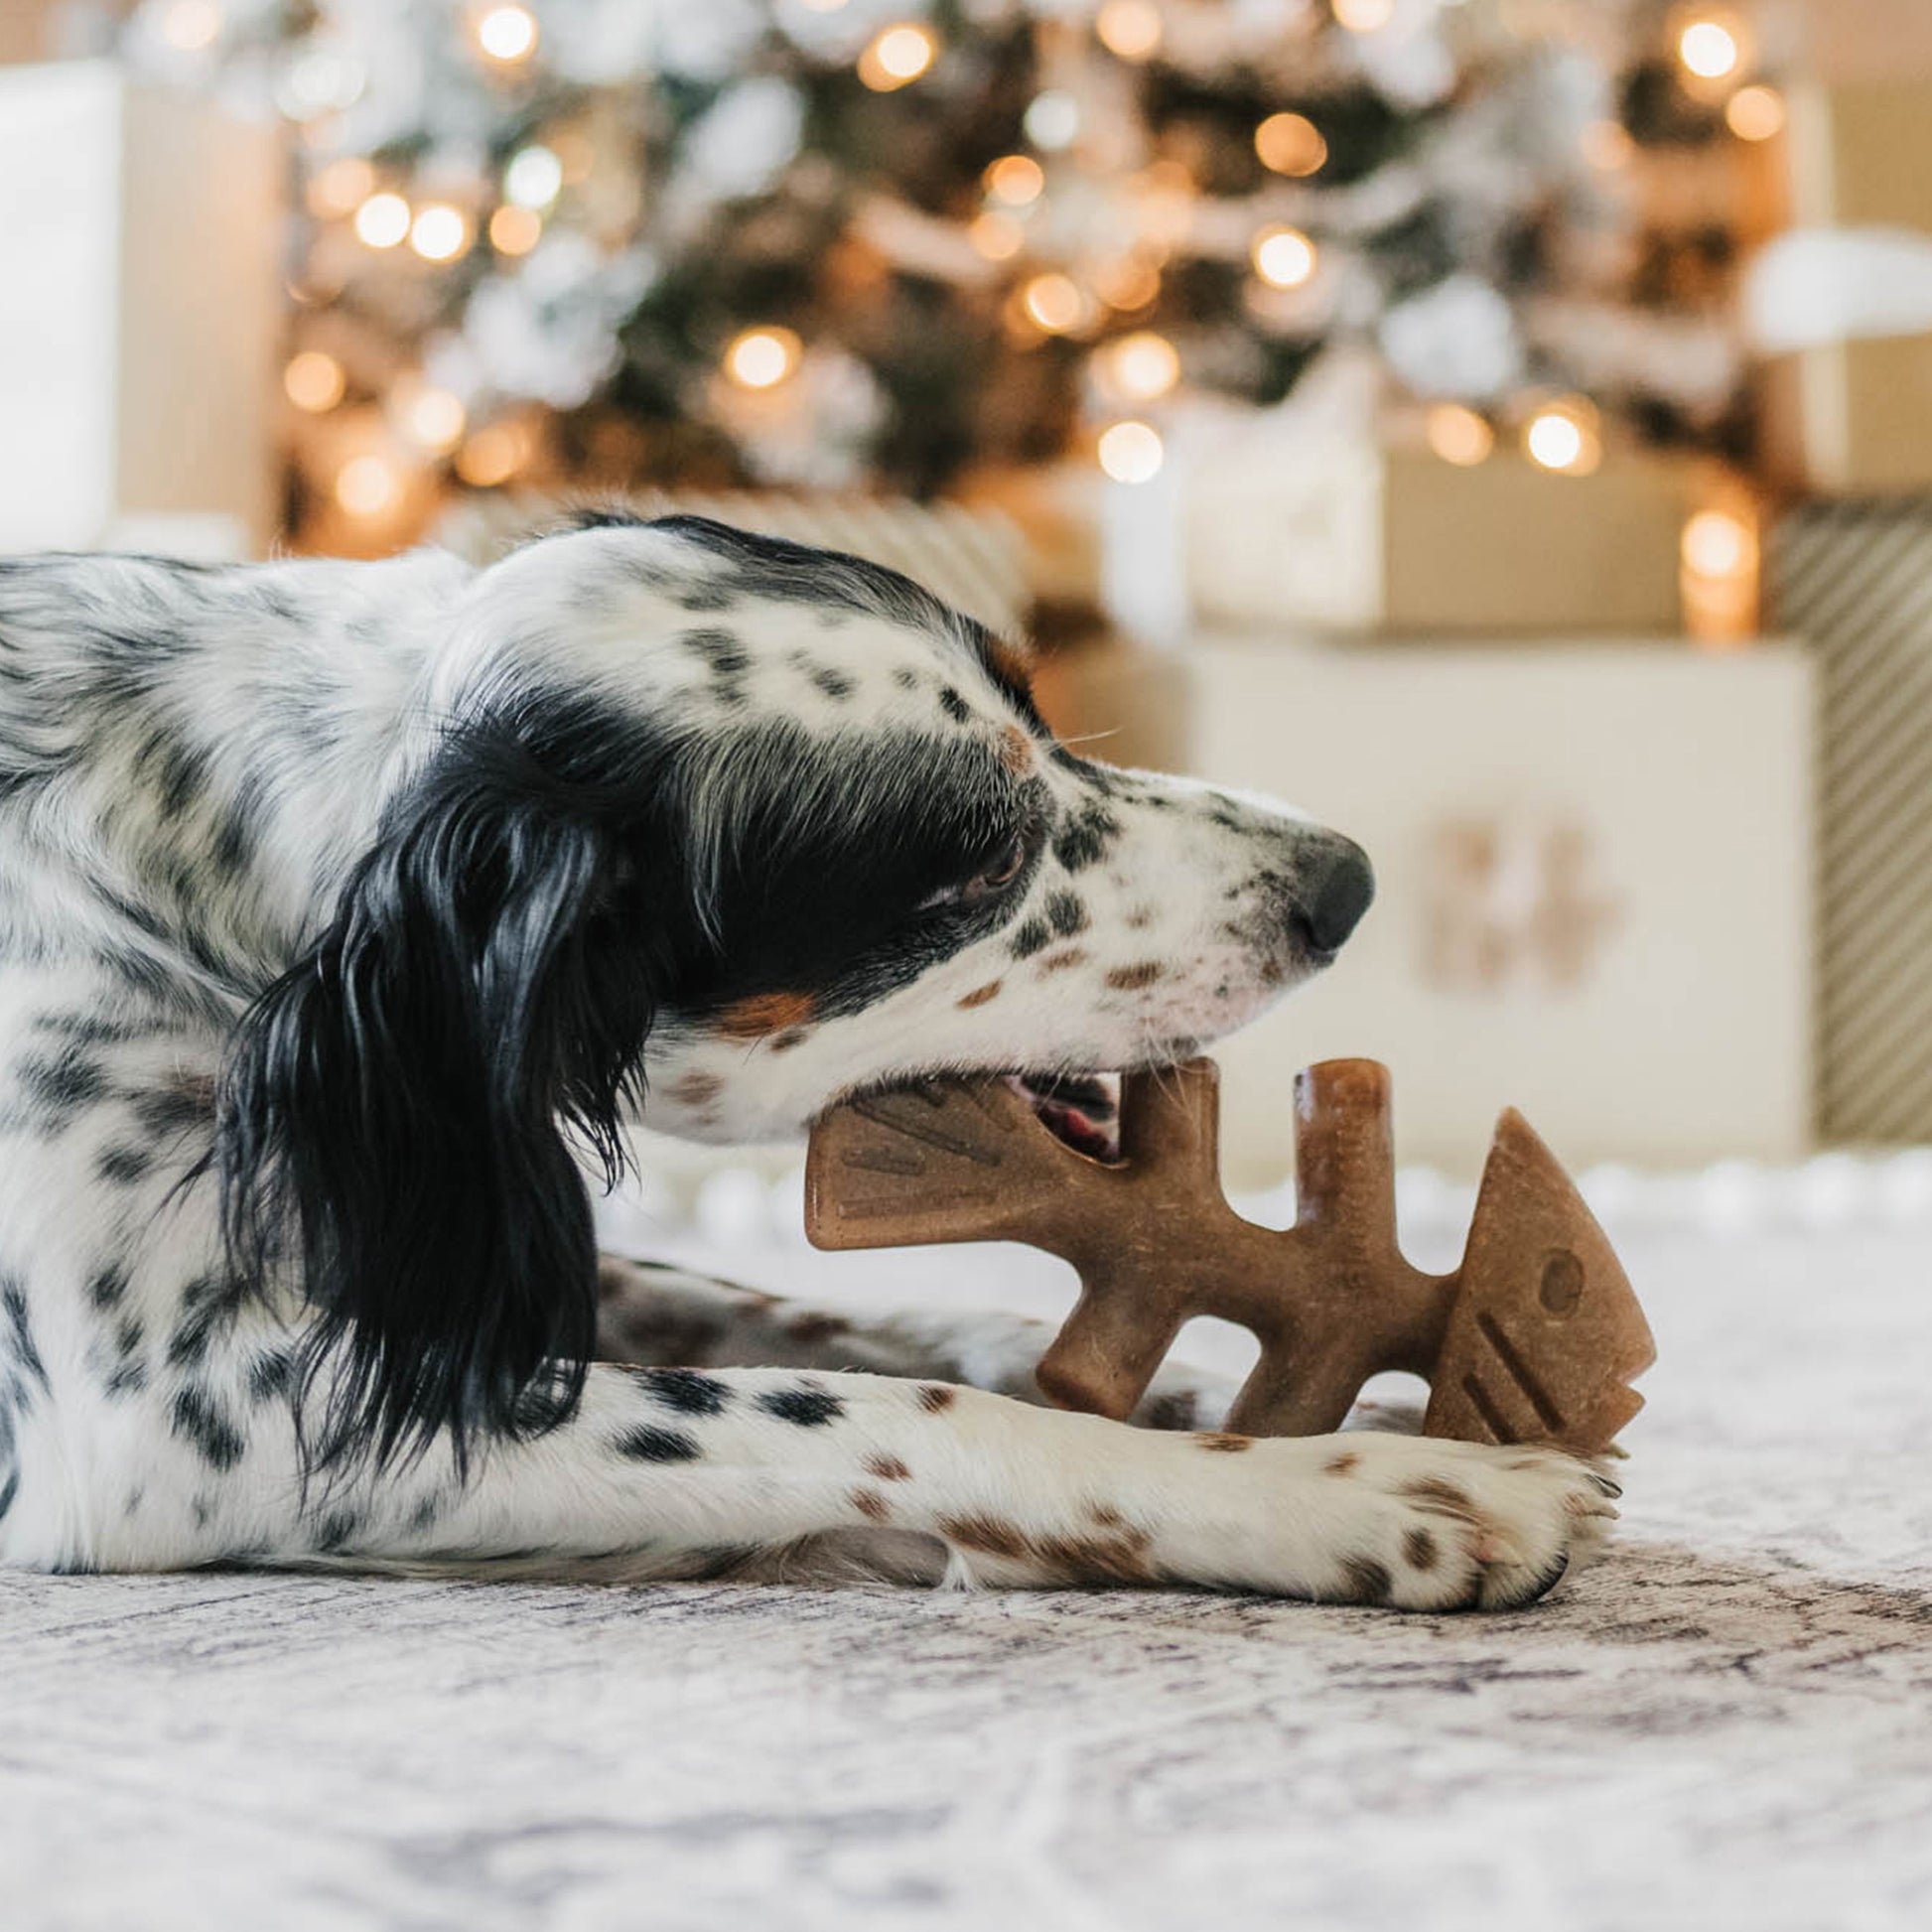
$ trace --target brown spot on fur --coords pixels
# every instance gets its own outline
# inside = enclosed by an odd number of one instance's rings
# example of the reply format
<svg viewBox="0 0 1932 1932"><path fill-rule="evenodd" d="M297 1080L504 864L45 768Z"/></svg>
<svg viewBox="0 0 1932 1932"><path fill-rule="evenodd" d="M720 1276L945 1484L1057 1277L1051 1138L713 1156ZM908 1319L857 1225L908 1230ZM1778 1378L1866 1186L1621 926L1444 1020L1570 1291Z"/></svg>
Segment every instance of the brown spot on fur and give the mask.
<svg viewBox="0 0 1932 1932"><path fill-rule="evenodd" d="M802 1344L811 1345L822 1343L849 1331L850 1323L845 1317L825 1312L805 1312L786 1322L786 1333L792 1339Z"/></svg>
<svg viewBox="0 0 1932 1932"><path fill-rule="evenodd" d="M1344 1600L1355 1603L1374 1605L1386 1603L1390 1592L1392 1580L1388 1569L1377 1560L1361 1557L1343 1558L1341 1566L1349 1592Z"/></svg>
<svg viewBox="0 0 1932 1932"><path fill-rule="evenodd" d="M1432 1570L1439 1560L1439 1549L1435 1538L1427 1528L1415 1527L1407 1533L1404 1543L1405 1556L1411 1567L1424 1572Z"/></svg>
<svg viewBox="0 0 1932 1932"><path fill-rule="evenodd" d="M1085 963L1089 956L1085 948L1071 947L1048 955L1040 960L1037 970L1043 976L1063 971Z"/></svg>
<svg viewBox="0 0 1932 1932"><path fill-rule="evenodd" d="M716 1100L722 1092L724 1083L720 1076L700 1070L692 1070L679 1077L665 1089L668 1098L693 1107L703 1107Z"/></svg>
<svg viewBox="0 0 1932 1932"><path fill-rule="evenodd" d="M213 1075L183 1070L177 1070L165 1078L164 1084L200 1115L211 1119L216 1111L216 1081Z"/></svg>
<svg viewBox="0 0 1932 1932"><path fill-rule="evenodd" d="M1153 924L1156 916L1153 908L1143 906L1132 909L1127 915L1124 922L1128 928L1138 930L1145 929Z"/></svg>
<svg viewBox="0 0 1932 1932"><path fill-rule="evenodd" d="M980 987L961 997L956 1004L959 1009L968 1010L986 1004L999 995L1002 989L1003 981L996 980Z"/></svg>
<svg viewBox="0 0 1932 1932"><path fill-rule="evenodd" d="M849 1499L853 1507L874 1522L885 1522L891 1518L891 1506L886 1497L876 1490L861 1488L851 1492Z"/></svg>
<svg viewBox="0 0 1932 1932"><path fill-rule="evenodd" d="M1338 1476L1347 1476L1359 1465L1361 1458L1359 1452L1345 1451L1332 1456L1323 1466L1324 1472Z"/></svg>
<svg viewBox="0 0 1932 1932"><path fill-rule="evenodd" d="M1253 1439L1248 1436L1223 1432L1202 1432L1195 1435L1192 1439L1197 1446L1205 1449L1223 1452L1241 1452L1253 1448Z"/></svg>
<svg viewBox="0 0 1932 1932"><path fill-rule="evenodd" d="M810 1036L810 1028L791 1028L777 1035L769 1041L769 1050L774 1053L785 1052L800 1044Z"/></svg>
<svg viewBox="0 0 1932 1932"><path fill-rule="evenodd" d="M1034 1539L1030 1551L1053 1578L1072 1584L1112 1585L1151 1581L1154 1573L1147 1554L1151 1539L1145 1531L1126 1531L1110 1537L1054 1537Z"/></svg>
<svg viewBox="0 0 1932 1932"><path fill-rule="evenodd" d="M1032 692L1033 663L1028 654L1020 647L1005 639L995 637L988 647L987 657L996 674L1006 682L1022 690Z"/></svg>
<svg viewBox="0 0 1932 1932"><path fill-rule="evenodd" d="M980 1514L963 1516L947 1516L939 1519L938 1528L945 1537L965 1548L1009 1558L1019 1558L1027 1552L1026 1540L1013 1524Z"/></svg>
<svg viewBox="0 0 1932 1932"><path fill-rule="evenodd" d="M1032 770L1035 759L1032 740L1017 726L1009 725L1001 735L1001 762L1008 771L1017 776L1023 776Z"/></svg>
<svg viewBox="0 0 1932 1932"><path fill-rule="evenodd" d="M714 1021L714 1031L734 1039L757 1039L800 1026L811 1018L815 1007L814 995L800 991L778 991L749 997L724 1008Z"/></svg>
<svg viewBox="0 0 1932 1932"><path fill-rule="evenodd" d="M1165 976L1165 966L1159 962L1148 961L1133 965L1114 969L1106 975L1106 985L1112 989L1126 991L1140 990L1153 984Z"/></svg>
<svg viewBox="0 0 1932 1932"><path fill-rule="evenodd" d="M1458 1485L1439 1477L1415 1478L1401 1486L1400 1494L1424 1504L1437 1513L1472 1524L1478 1523L1480 1518L1472 1499Z"/></svg>
<svg viewBox="0 0 1932 1932"><path fill-rule="evenodd" d="M909 1479L911 1473L908 1466L899 1458L886 1453L876 1453L869 1457L864 1465L868 1472L881 1480L897 1481Z"/></svg>
<svg viewBox="0 0 1932 1932"><path fill-rule="evenodd" d="M923 1384L918 1391L919 1406L927 1413L939 1413L950 1407L955 1400L956 1390L950 1386L941 1384Z"/></svg>
<svg viewBox="0 0 1932 1932"><path fill-rule="evenodd" d="M1117 1509L1105 1504L1094 1504L1089 1506L1088 1515L1095 1524L1104 1527L1113 1527L1122 1525L1126 1520Z"/></svg>

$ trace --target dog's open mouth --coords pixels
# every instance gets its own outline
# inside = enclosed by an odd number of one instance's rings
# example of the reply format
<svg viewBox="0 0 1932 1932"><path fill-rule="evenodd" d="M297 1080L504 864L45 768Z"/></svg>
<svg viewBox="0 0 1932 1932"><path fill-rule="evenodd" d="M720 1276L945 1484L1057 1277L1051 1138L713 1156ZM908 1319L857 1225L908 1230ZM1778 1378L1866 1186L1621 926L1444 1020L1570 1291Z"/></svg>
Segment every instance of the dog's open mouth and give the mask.
<svg viewBox="0 0 1932 1932"><path fill-rule="evenodd" d="M1119 1113L1119 1075L1109 1073L1092 1074L1010 1075L1009 1082L1053 1136L1078 1154L1109 1164L1120 1160Z"/></svg>

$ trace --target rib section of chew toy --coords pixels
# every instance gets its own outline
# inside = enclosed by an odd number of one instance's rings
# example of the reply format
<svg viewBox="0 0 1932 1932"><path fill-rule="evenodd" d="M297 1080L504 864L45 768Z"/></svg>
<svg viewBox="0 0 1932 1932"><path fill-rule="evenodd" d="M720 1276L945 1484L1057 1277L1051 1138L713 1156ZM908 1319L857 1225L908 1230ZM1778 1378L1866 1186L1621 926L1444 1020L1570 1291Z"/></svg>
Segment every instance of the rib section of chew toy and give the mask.
<svg viewBox="0 0 1932 1932"><path fill-rule="evenodd" d="M1223 1195L1218 1171L1218 1073L1211 1060L1127 1075L1122 1086L1120 1164L1105 1166L1062 1145L1005 1081L970 1082L879 1093L838 1108L814 1128L807 1166L807 1235L828 1250L1012 1239L1065 1258L1081 1278L1081 1298L1036 1371L1042 1393L1061 1405L1122 1419L1133 1410L1186 1320L1205 1313L1239 1322L1258 1335L1261 1356L1227 1421L1230 1430L1263 1435L1316 1434L1338 1428L1364 1383L1380 1370L1410 1370L1431 1383L1426 1433L1493 1443L1552 1442L1585 1452L1602 1451L1643 1405L1628 1383L1654 1360L1654 1342L1621 1265L1565 1172L1518 1113L1503 1113L1482 1178L1463 1261L1451 1275L1432 1276L1410 1266L1397 1246L1388 1070L1372 1060L1326 1061L1296 1081L1298 1222L1288 1231L1267 1230L1238 1216Z"/></svg>

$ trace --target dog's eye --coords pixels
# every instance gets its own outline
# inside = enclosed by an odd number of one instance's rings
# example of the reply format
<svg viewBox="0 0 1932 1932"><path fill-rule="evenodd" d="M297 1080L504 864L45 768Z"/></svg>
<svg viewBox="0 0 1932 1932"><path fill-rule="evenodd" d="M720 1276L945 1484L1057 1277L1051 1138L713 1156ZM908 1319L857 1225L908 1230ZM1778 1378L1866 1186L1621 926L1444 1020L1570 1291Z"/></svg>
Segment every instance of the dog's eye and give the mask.
<svg viewBox="0 0 1932 1932"><path fill-rule="evenodd" d="M1034 837L1024 829L1015 835L996 857L964 883L943 888L923 901L921 909L945 906L974 906L985 902L1010 888L1026 869L1034 847Z"/></svg>
<svg viewBox="0 0 1932 1932"><path fill-rule="evenodd" d="M1029 842L1025 834L1017 834L1002 853L986 868L974 876L961 890L961 899L968 903L977 902L1002 891L1014 883L1026 866L1030 850Z"/></svg>

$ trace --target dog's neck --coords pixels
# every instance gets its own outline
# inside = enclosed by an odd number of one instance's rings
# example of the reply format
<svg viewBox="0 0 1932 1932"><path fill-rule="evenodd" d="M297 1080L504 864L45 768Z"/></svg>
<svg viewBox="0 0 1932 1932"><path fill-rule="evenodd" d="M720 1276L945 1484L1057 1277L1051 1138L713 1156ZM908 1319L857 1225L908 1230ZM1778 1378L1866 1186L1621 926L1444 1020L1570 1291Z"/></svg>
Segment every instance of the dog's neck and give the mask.
<svg viewBox="0 0 1932 1932"><path fill-rule="evenodd" d="M144 960L221 1003L250 997L290 956L359 851L432 727L422 702L434 653L473 573L457 559L427 551L378 565L297 561L244 571L207 571L142 559L55 557L0 561L0 958L120 960L136 980Z"/></svg>

